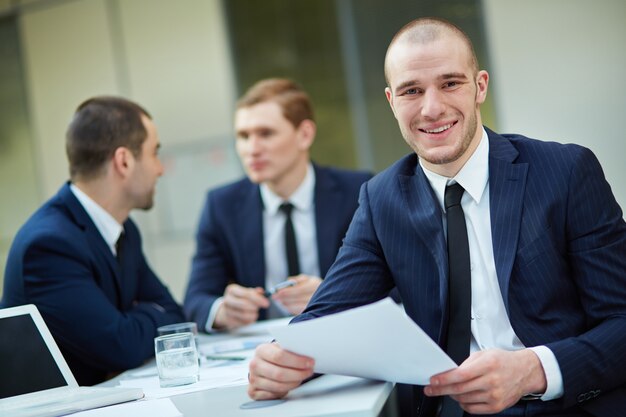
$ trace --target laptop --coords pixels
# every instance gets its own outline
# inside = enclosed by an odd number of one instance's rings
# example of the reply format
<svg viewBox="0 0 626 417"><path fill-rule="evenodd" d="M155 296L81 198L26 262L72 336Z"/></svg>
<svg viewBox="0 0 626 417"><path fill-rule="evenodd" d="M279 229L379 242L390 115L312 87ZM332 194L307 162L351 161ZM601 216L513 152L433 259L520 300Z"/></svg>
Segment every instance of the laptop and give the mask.
<svg viewBox="0 0 626 417"><path fill-rule="evenodd" d="M0 310L0 416L25 417L53 417L142 398L143 390L136 388L108 387L79 387L76 380L36 307L32 304Z"/></svg>

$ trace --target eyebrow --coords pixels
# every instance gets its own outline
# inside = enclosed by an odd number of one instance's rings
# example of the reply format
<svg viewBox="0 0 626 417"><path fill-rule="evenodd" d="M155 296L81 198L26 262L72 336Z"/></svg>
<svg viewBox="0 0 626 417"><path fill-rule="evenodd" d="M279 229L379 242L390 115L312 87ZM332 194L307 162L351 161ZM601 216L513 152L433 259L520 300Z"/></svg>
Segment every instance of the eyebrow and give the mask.
<svg viewBox="0 0 626 417"><path fill-rule="evenodd" d="M440 80L458 79L463 80L467 80L468 78L465 73L455 72L450 73L446 73L438 76L437 79ZM419 86L421 83L417 80L410 80L400 84L395 88L394 92L397 93L402 90L406 88Z"/></svg>

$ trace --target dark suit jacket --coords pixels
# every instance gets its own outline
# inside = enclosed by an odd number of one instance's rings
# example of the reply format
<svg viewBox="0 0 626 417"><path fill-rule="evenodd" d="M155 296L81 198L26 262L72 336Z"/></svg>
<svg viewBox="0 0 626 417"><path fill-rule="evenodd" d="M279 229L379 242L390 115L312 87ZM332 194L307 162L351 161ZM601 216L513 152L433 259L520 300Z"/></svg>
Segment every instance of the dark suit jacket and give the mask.
<svg viewBox="0 0 626 417"><path fill-rule="evenodd" d="M626 415L626 230L621 211L594 155L584 147L538 141L515 135L497 135L489 130L489 185L493 247L498 280L510 321L517 335L525 346L545 345L554 352L563 376L564 396L556 401L524 401L528 415L553 414L586 403L585 409L604 417ZM447 255L440 207L415 155L408 155L362 186L357 210L336 261L304 313L293 320L298 321L325 315L372 302L384 297L392 286L397 286L408 315L440 345L446 346ZM426 399L422 407L429 410L430 404Z"/></svg>
<svg viewBox="0 0 626 417"><path fill-rule="evenodd" d="M121 253L121 267L87 213L66 184L26 222L15 237L7 261L2 306L7 307L31 303L37 306L80 385L91 385L103 381L108 373L126 370L140 365L154 354L154 340L157 326L184 321L182 311L148 265L141 250L141 241L137 226L129 219L124 224L125 238Z"/></svg>
<svg viewBox="0 0 626 417"><path fill-rule="evenodd" d="M263 225L262 217L263 209L259 185L244 179L209 192L201 215L197 236L197 250L192 263L192 269L184 303L185 315L198 323L199 328L204 329L213 302L223 295L227 285L234 282L246 287L265 287L265 271ZM314 165L315 175L314 199L316 228L320 273L324 277L335 257L356 208L360 185L372 177L370 173L342 170ZM265 318L265 312L261 310L260 318Z"/></svg>

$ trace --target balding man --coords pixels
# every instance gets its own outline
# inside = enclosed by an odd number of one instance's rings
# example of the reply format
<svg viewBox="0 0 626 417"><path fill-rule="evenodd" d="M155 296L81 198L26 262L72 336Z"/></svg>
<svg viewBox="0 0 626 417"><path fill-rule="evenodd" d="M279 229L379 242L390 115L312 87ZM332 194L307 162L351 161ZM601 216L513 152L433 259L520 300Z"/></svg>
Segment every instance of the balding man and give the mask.
<svg viewBox="0 0 626 417"><path fill-rule="evenodd" d="M626 405L626 224L595 155L581 146L538 141L518 135L499 135L482 126L480 107L487 95L489 74L479 68L470 39L456 26L440 19L417 19L401 29L391 42L385 60L386 96L406 142L415 151L369 181L361 190L358 208L335 263L307 308L295 321L308 320L379 300L395 285L398 289L408 315L459 364L458 368L432 377L428 386L415 388L410 414L448 417L465 415L540 416L623 416ZM313 374L314 359L289 353L275 343L259 347L250 366L249 395L256 400L281 397Z"/></svg>

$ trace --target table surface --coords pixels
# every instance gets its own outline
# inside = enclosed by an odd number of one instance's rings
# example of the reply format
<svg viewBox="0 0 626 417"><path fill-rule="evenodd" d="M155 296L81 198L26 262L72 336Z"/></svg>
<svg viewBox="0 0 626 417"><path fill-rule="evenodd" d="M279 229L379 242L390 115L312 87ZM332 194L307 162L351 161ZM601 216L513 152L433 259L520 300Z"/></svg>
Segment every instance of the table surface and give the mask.
<svg viewBox="0 0 626 417"><path fill-rule="evenodd" d="M324 375L306 383L289 393L283 402L254 402L247 396L247 385L216 388L176 395L168 397L185 417L237 416L258 417L270 416L275 417L310 417L314 416L337 417L370 417L378 416L392 391L394 385L388 382L374 381L356 377L333 375ZM233 340L249 336L265 329L266 323L259 326L232 334L199 335L198 340L200 345L215 342ZM102 384L104 386L116 386L121 380L130 379L135 370L129 370ZM153 360L141 367L148 368L156 366ZM258 405L264 405L258 408L241 408Z"/></svg>

